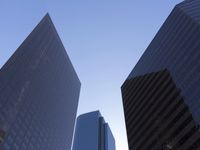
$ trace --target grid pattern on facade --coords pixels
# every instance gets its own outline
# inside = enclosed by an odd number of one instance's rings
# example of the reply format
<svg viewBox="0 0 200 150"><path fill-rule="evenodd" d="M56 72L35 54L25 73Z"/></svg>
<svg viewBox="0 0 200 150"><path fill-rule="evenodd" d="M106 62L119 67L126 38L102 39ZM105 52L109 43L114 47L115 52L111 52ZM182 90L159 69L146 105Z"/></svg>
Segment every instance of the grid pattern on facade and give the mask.
<svg viewBox="0 0 200 150"><path fill-rule="evenodd" d="M143 75L147 73L156 72L163 69L167 68L170 72L178 88L180 88L184 97L185 102L188 106L193 115L195 120L200 124L200 91L199 93L200 85L200 70L199 72L200 64L199 60L200 56L200 27L199 20L195 19L196 17L200 18L200 0L187 0L185 1L175 6L175 7L167 19L146 50L130 74L128 78L132 78L134 77Z"/></svg>
<svg viewBox="0 0 200 150"><path fill-rule="evenodd" d="M168 70L160 70L162 71L147 74L130 79L126 80L122 87L122 93L126 124L128 138L129 148L131 150L193 150L200 149L200 139L199 126L195 122L192 115L184 101L184 97L181 96L181 90L177 88Z"/></svg>
<svg viewBox="0 0 200 150"><path fill-rule="evenodd" d="M32 32L1 69L0 72L0 133L4 133L2 137L2 142L0 145L0 149L7 150L65 150L71 148L72 137L78 102L80 87L80 82L76 74L59 37L48 14L47 14Z"/></svg>

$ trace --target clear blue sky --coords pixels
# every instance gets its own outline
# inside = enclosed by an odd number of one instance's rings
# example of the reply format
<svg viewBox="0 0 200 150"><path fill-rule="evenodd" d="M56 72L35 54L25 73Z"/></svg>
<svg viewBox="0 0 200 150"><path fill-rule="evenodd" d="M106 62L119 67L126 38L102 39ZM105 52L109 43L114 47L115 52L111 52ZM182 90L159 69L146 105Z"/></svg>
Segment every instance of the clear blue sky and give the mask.
<svg viewBox="0 0 200 150"><path fill-rule="evenodd" d="M48 0L0 0L0 17L1 21L0 26L0 66L2 66L11 55L27 36L46 13L49 12L70 58L82 83L82 86L78 111L78 114L99 109L110 126L116 140L117 150L128 150L123 111L120 87L148 45L162 24L173 8L175 4L181 2L181 0L167 0L169 1L157 0L152 1L146 0Z"/></svg>

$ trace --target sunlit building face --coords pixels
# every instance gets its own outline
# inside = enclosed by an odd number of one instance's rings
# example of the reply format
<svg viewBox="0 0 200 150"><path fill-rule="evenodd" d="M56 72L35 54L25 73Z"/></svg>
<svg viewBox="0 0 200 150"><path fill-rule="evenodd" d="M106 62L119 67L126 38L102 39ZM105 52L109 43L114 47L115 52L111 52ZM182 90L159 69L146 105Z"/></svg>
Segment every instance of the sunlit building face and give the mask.
<svg viewBox="0 0 200 150"><path fill-rule="evenodd" d="M47 14L36 27L6 63L0 70L0 150L69 150L71 146L74 126L78 103L80 88L80 82L59 37L53 24L48 14Z"/></svg>

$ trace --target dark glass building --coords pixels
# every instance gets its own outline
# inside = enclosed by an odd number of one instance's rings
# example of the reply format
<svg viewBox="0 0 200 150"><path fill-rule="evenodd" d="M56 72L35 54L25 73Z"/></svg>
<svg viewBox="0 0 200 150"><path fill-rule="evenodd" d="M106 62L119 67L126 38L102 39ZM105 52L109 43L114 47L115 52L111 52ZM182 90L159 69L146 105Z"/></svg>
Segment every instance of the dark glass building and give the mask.
<svg viewBox="0 0 200 150"><path fill-rule="evenodd" d="M165 149L182 150L193 150L200 149L200 136L199 132L200 116L200 33L200 0L185 0L185 1L175 6L175 7L155 37L146 50L126 80L122 86L122 94L128 139L130 150L161 150Z"/></svg>
<svg viewBox="0 0 200 150"><path fill-rule="evenodd" d="M75 133L73 146L73 150L115 150L115 141L112 133L108 124L106 123L105 123L104 119L101 115L99 111L95 111L93 112L87 113L79 116L77 119Z"/></svg>
<svg viewBox="0 0 200 150"><path fill-rule="evenodd" d="M47 14L36 27L16 51L1 69L0 72L0 149L3 150L71 150L71 145L78 103L80 88L80 82L54 26L48 14Z"/></svg>

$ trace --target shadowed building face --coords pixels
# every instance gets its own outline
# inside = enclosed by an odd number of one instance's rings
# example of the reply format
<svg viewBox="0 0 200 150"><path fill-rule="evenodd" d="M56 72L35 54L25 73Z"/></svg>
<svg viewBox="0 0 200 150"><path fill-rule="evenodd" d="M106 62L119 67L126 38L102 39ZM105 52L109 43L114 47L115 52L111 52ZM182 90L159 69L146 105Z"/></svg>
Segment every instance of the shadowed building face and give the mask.
<svg viewBox="0 0 200 150"><path fill-rule="evenodd" d="M76 128L75 133L73 146L73 150L115 150L115 141L111 131L107 123L105 123L105 122L99 111L95 111L93 112L87 113L79 116L77 119Z"/></svg>
<svg viewBox="0 0 200 150"><path fill-rule="evenodd" d="M48 14L47 14L36 27L22 44L0 70L0 149L5 150L56 150L69 150L71 146L73 131L77 109L80 89L80 82L59 37L51 20Z"/></svg>
<svg viewBox="0 0 200 150"><path fill-rule="evenodd" d="M122 93L129 146L129 150L160 150L164 149L183 150L192 150L200 148L200 137L199 133L200 115L199 107L200 109L200 91L199 93L200 85L200 21L200 0L187 0L175 6L175 7L159 31L142 56L122 86Z"/></svg>
<svg viewBox="0 0 200 150"><path fill-rule="evenodd" d="M200 139L199 126L195 122L192 115L184 101L184 99L181 95L181 91L176 86L168 70L161 70L163 71L148 74L141 76L136 77L132 79L126 80L122 87L123 104L124 106L126 124L129 144L129 150L162 150L169 149L177 150L175 149L183 150L194 149L198 148Z"/></svg>

